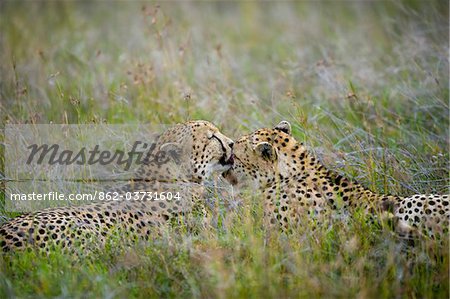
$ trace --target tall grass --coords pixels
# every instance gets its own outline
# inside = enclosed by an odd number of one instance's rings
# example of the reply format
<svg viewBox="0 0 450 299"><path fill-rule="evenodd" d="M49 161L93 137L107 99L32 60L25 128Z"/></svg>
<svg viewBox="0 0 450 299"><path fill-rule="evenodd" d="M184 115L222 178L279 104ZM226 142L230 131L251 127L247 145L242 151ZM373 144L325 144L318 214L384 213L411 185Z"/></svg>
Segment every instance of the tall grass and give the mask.
<svg viewBox="0 0 450 299"><path fill-rule="evenodd" d="M173 123L193 119L207 119L217 124L227 136L236 137L261 127L272 126L284 118L292 123L295 137L309 145L325 164L379 192L403 195L418 193L448 193L449 179L448 3L444 1L425 1L256 3L250 2L235 3L75 2L24 2L2 1L0 5L0 104L2 125L9 123ZM261 200L258 196L242 195L243 207L227 216L224 228L204 230L198 235L171 235L130 248L114 243L103 252L81 261L56 252L48 258L32 252L10 257L0 263L0 296L37 296L152 297L166 296L199 297L417 297L449 297L448 241L440 245L424 241L409 249L387 231L367 226L357 219L347 225L336 223L313 231L306 225L288 236L265 232L262 226Z"/></svg>

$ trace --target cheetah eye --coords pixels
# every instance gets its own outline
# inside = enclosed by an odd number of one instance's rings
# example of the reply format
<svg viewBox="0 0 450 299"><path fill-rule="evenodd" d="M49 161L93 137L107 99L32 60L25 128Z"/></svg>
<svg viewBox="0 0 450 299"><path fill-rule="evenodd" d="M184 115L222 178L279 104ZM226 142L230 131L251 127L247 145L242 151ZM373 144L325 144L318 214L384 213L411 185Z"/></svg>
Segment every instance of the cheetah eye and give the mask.
<svg viewBox="0 0 450 299"><path fill-rule="evenodd" d="M215 137L214 133L210 131L207 132L207 138L209 139L213 139L211 138Z"/></svg>

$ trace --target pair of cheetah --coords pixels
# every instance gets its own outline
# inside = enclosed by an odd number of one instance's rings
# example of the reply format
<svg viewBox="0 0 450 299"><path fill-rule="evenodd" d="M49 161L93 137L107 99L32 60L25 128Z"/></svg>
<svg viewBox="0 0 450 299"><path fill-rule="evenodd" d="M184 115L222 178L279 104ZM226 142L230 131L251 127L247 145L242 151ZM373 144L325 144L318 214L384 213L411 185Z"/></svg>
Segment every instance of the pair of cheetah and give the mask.
<svg viewBox="0 0 450 299"><path fill-rule="evenodd" d="M183 124L179 124L161 135L156 145L161 148L174 147L176 151L189 151L188 169L180 172L179 161L173 161L162 168L149 162L137 171L137 180L117 189L122 192L133 190L158 191L174 186L183 190L183 200L170 202L145 201L127 202L108 202L77 207L54 208L22 215L3 224L0 228L0 247L5 251L34 247L48 249L50 245L55 244L66 247L76 243L84 247L92 236L102 244L113 229L129 232L140 238L148 238L151 233L151 228L186 216L198 210L204 222L208 222L208 212L203 203L203 183L215 173L221 173L232 183L249 181L253 183L254 187L262 190L266 224L270 226L280 226L285 229L299 221L301 214L319 215L328 211L338 209L351 212L358 208L372 214L377 211L391 213L398 220L396 227L399 231L410 231L418 228L432 235L443 233L449 226L449 195L417 195L405 198L377 194L327 169L300 143L292 137L290 123L283 121L272 129L265 128L239 138L235 143L207 121L193 121Z"/></svg>

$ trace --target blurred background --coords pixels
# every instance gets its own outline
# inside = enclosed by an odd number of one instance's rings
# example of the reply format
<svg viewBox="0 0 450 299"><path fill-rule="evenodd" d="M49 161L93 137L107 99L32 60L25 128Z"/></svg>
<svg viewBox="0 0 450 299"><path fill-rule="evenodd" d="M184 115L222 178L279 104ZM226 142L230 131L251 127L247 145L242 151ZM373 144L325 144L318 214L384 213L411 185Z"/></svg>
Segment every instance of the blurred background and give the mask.
<svg viewBox="0 0 450 299"><path fill-rule="evenodd" d="M401 194L420 192L448 192L448 147L449 135L448 84L449 80L448 5L446 1L344 1L264 3L186 2L159 3L155 2L30 2L0 1L0 104L2 126L9 123L153 123L171 124L191 119L207 119L218 125L225 134L234 138L258 128L272 126L284 119L292 123L296 138L307 143L326 164L379 191Z"/></svg>
<svg viewBox="0 0 450 299"><path fill-rule="evenodd" d="M449 1L363 1L233 2L29 1L0 1L0 121L2 129L10 124L87 124L91 123L169 125L192 119L206 119L216 124L225 135L235 138L261 127L271 127L283 120L291 121L295 138L307 144L326 166L378 192L405 195L420 193L449 193ZM22 252L9 259L0 258L0 297L162 298L449 298L449 261L448 240L426 240L409 247L389 230L370 224L357 214L345 223L338 217L328 225L316 226L307 221L290 234L266 234L261 196L255 189L237 197L243 205L223 218L223 226L204 228L196 234L180 231L131 247L120 236L101 251L81 259L61 254L43 255L33 252ZM0 187L5 183L4 135L0 134ZM5 196L3 189L0 193L0 223L14 215L3 208Z"/></svg>

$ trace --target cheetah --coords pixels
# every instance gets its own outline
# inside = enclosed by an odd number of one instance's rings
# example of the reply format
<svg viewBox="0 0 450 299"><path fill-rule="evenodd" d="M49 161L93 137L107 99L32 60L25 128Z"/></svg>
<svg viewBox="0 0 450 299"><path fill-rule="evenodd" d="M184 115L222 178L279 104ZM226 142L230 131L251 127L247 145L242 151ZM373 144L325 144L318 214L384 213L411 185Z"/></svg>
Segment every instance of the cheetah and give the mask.
<svg viewBox="0 0 450 299"><path fill-rule="evenodd" d="M29 248L34 248L47 251L53 246L59 246L65 249L77 246L81 250L88 247L91 243L104 244L105 240L113 232L117 232L121 235L126 233L140 239L148 239L153 227L165 224L187 216L192 213L198 212L201 217L207 218L207 211L202 202L203 183L214 174L223 172L229 169L234 161L232 153L233 141L224 135L212 124L206 121L192 121L177 125L163 133L154 144L161 150L166 149L168 153L177 152L169 162L160 165L148 156L137 172L136 178L125 185L111 190L112 193L135 192L144 192L145 197L140 200L127 200L107 201L80 206L68 207L50 208L31 213L24 214L5 223L0 226L0 248L5 252ZM150 191L157 192L173 190L181 191L179 200L152 200ZM184 158L189 161L179 161Z"/></svg>
<svg viewBox="0 0 450 299"><path fill-rule="evenodd" d="M267 226L281 226L281 230L288 230L291 223L300 223L300 215L320 215L335 210L349 214L357 209L368 215L382 215L390 217L395 226L395 230L402 236L420 234L424 232L431 237L448 231L450 211L448 195L416 195L405 197L377 194L358 183L329 170L301 143L292 136L290 122L282 121L272 129L264 128L242 137L235 142L234 151L234 165L224 175L231 183L236 184L250 183L254 189L263 191L264 203L265 222Z"/></svg>

